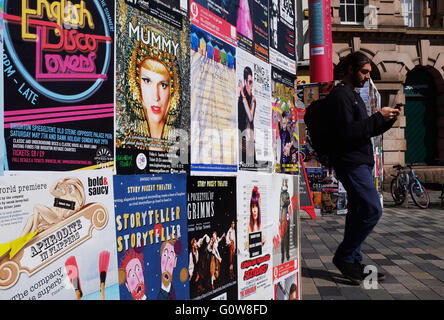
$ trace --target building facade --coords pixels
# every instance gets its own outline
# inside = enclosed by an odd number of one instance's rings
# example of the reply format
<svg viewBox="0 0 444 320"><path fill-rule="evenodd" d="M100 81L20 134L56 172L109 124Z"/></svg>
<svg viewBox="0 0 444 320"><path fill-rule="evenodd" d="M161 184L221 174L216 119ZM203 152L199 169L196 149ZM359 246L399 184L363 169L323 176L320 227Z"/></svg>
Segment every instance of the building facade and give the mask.
<svg viewBox="0 0 444 320"><path fill-rule="evenodd" d="M444 1L440 0L331 0L332 14L333 64L338 65L341 58L354 51L361 51L372 60L372 78L381 95L382 106L403 105L403 112L391 130L384 133L383 140L384 181L385 188L391 181L392 165L410 163L427 165L444 164ZM307 60L308 49L301 43L300 60ZM299 63L297 72L303 74L304 63ZM302 0L303 12L305 8Z"/></svg>

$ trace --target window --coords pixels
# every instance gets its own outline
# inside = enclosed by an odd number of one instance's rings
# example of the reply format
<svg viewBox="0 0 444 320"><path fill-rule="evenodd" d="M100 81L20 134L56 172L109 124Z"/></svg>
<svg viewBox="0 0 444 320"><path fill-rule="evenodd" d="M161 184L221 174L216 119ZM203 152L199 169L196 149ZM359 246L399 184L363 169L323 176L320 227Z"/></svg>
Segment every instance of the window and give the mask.
<svg viewBox="0 0 444 320"><path fill-rule="evenodd" d="M402 14L404 18L404 25L410 27L421 27L421 1L419 0L401 0L401 4Z"/></svg>
<svg viewBox="0 0 444 320"><path fill-rule="evenodd" d="M362 24L364 21L364 0L340 0L340 7L339 14L341 19L341 23L346 24Z"/></svg>

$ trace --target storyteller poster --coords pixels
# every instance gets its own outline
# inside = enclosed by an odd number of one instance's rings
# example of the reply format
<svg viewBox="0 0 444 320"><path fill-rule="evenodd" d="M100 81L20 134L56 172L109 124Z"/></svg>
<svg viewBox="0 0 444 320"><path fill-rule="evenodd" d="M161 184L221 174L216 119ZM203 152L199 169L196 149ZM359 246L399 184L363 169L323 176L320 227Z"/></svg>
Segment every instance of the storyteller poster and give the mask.
<svg viewBox="0 0 444 320"><path fill-rule="evenodd" d="M273 230L273 280L276 296L279 289L285 288L285 279L291 275L295 276L298 270L299 262L299 203L298 199L299 181L298 177L293 175L273 174L272 203L272 213L274 225ZM289 288L283 291L287 293L287 300L290 296Z"/></svg>
<svg viewBox="0 0 444 320"><path fill-rule="evenodd" d="M235 70L236 54L236 47L191 24L191 85L193 89L191 96L191 171L218 171L233 172L237 171L237 151L236 110L236 74Z"/></svg>
<svg viewBox="0 0 444 320"><path fill-rule="evenodd" d="M298 125L298 120L294 102L294 86L295 76L278 68L272 67L272 121L273 137L274 171L278 173L294 174L298 174L299 170L298 165L299 138Z"/></svg>
<svg viewBox="0 0 444 320"><path fill-rule="evenodd" d="M122 300L189 300L188 271L186 180L186 174L167 174L165 175L118 175L114 176L115 213L116 236L115 240L117 251L120 296Z"/></svg>
<svg viewBox="0 0 444 320"><path fill-rule="evenodd" d="M273 217L272 215L273 205L271 201L272 185L272 174L260 174L249 172L239 172L237 179L237 195L238 253L238 280L239 300L268 300L273 298L272 275L272 271L273 263L272 259L273 249Z"/></svg>
<svg viewBox="0 0 444 320"><path fill-rule="evenodd" d="M236 178L220 176L188 177L187 194L189 269L190 299L203 299L236 300L238 296L237 277L237 252L238 248L236 236L237 225L236 206Z"/></svg>
<svg viewBox="0 0 444 320"><path fill-rule="evenodd" d="M296 48L295 25L295 4L294 0L269 0L269 14L270 42L270 63L283 69L286 70L292 74L296 74Z"/></svg>
<svg viewBox="0 0 444 320"><path fill-rule="evenodd" d="M135 8L126 4L123 0L117 2L116 62L116 74L117 78L116 97L116 164L118 174L167 173L183 173L189 169L189 127L190 123L189 102L190 87L189 70L189 19L181 15L182 28L178 29Z"/></svg>
<svg viewBox="0 0 444 320"><path fill-rule="evenodd" d="M119 300L119 292L117 274L117 260L114 242L115 237L112 170L105 169L98 171L86 171L44 174L29 174L21 176L0 177L0 300L71 300L75 299L90 300L104 299Z"/></svg>
<svg viewBox="0 0 444 320"><path fill-rule="evenodd" d="M4 73L4 92L9 92L4 98L4 130L7 155L5 166L10 170L29 170L64 171L82 168L94 168L114 166L114 32L114 1L106 0L85 1L79 0L71 2L50 0L44 1L20 1L4 0L4 53L3 57Z"/></svg>
<svg viewBox="0 0 444 320"><path fill-rule="evenodd" d="M242 50L238 48L236 63L237 97L239 147L239 170L246 170L271 172L273 159L272 146L271 113L271 69L270 65Z"/></svg>

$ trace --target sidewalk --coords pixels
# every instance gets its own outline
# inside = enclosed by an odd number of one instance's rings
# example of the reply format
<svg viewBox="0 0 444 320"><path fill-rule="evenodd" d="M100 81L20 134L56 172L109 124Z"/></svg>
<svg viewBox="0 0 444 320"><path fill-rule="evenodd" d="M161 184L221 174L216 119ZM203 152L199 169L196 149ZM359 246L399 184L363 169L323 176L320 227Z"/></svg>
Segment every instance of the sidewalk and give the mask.
<svg viewBox="0 0 444 320"><path fill-rule="evenodd" d="M386 280L378 284L378 289L365 289L363 285L359 286L353 285L341 275L331 261L334 253L343 235L345 216L337 215L320 216L315 221L308 218L301 218L302 294L302 300L421 300L444 299L444 207L441 207L438 191L431 191L431 207L425 210L416 207L409 196L407 204L401 207L394 206L394 202L389 193L384 193L384 203L383 216L362 247L364 259L363 263L376 266L379 271L386 274Z"/></svg>

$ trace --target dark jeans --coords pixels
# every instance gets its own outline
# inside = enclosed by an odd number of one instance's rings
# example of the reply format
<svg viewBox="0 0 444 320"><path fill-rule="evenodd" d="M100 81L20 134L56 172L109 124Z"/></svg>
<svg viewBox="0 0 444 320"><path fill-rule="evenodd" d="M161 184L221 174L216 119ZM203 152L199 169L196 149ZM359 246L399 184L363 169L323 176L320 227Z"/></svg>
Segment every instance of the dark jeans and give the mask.
<svg viewBox="0 0 444 320"><path fill-rule="evenodd" d="M362 262L361 245L376 225L382 214L382 209L379 196L377 192L372 173L372 167L365 165L361 165L357 167L342 169L335 169L336 175L343 185L347 192L348 204L348 211L346 217L343 242L338 246L335 255L336 259L347 263Z"/></svg>

